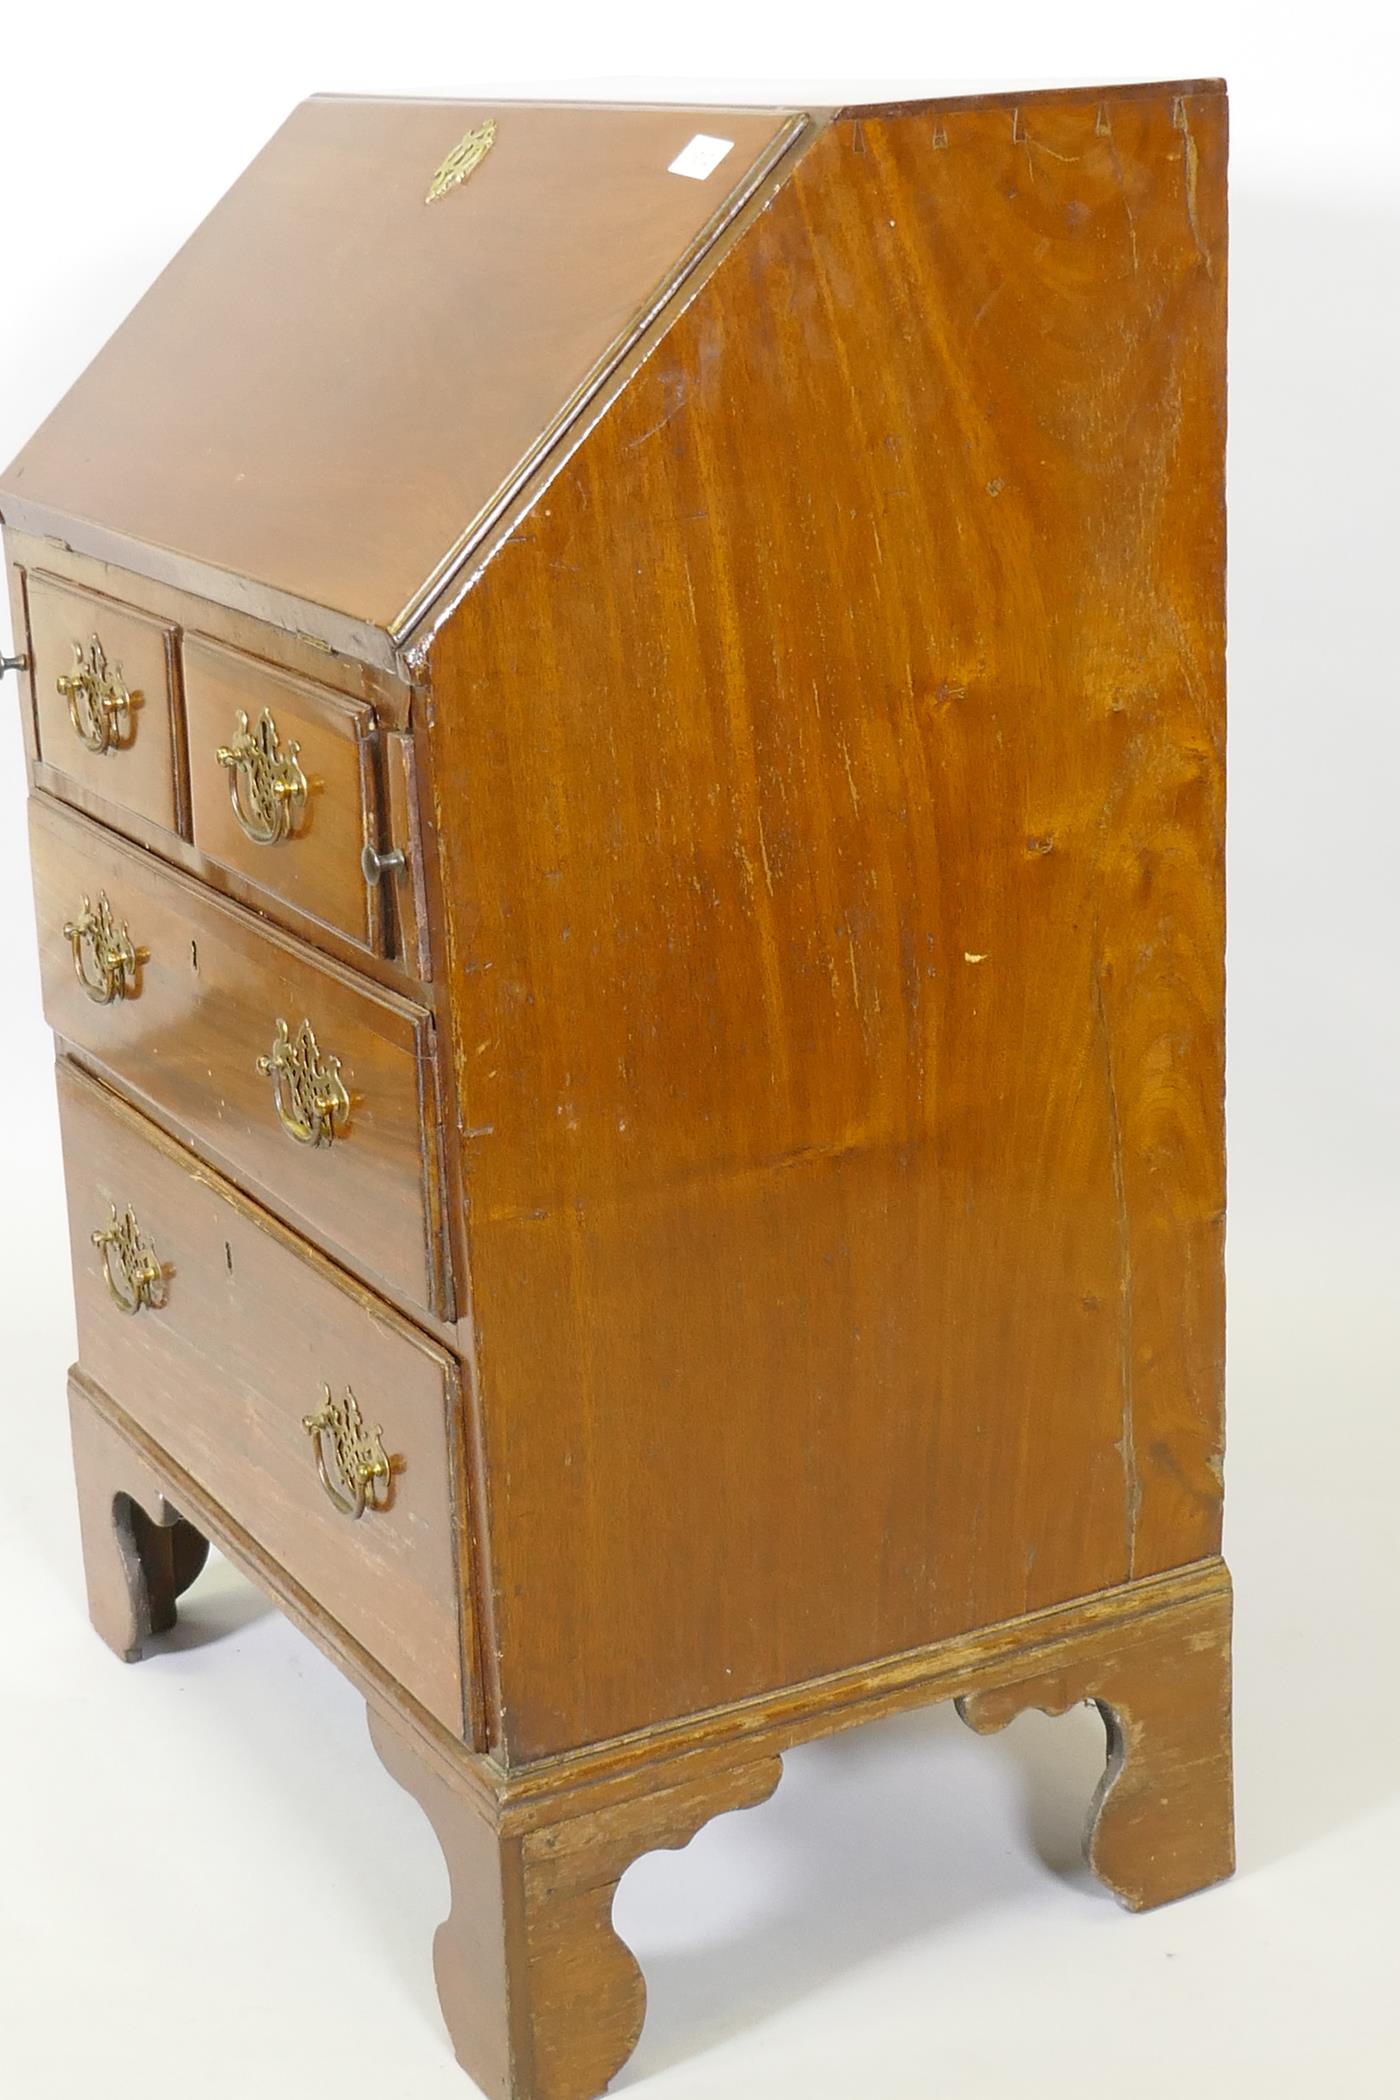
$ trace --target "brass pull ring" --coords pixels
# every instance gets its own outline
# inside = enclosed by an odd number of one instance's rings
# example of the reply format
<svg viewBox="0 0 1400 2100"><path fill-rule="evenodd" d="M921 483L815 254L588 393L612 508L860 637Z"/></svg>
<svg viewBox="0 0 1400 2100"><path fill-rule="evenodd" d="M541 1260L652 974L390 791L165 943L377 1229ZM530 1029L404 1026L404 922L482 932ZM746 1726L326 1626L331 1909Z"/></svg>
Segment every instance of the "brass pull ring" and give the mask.
<svg viewBox="0 0 1400 2100"><path fill-rule="evenodd" d="M113 1203L108 1224L91 1232L92 1243L100 1250L105 1282L109 1294L122 1313L134 1315L145 1307L158 1308L164 1301L163 1272L153 1249L129 1206L120 1217Z"/></svg>
<svg viewBox="0 0 1400 2100"><path fill-rule="evenodd" d="M293 1038L284 1019L278 1018L273 1050L257 1060L258 1072L273 1079L274 1106L282 1126L296 1142L311 1145L330 1145L349 1117L350 1099L340 1076L340 1059L321 1053L309 1021L304 1020Z"/></svg>
<svg viewBox="0 0 1400 2100"><path fill-rule="evenodd" d="M58 693L66 700L73 729L87 748L98 755L120 749L129 734L132 697L124 683L120 664L109 667L99 637L93 634L85 651L82 643L73 642L74 670L56 680Z"/></svg>
<svg viewBox="0 0 1400 2100"><path fill-rule="evenodd" d="M63 932L71 945L75 975L88 997L96 1003L107 1004L134 994L136 986L137 955L125 923L118 930L106 892L100 892L95 909L86 895L78 918L64 924Z"/></svg>
<svg viewBox="0 0 1400 2100"><path fill-rule="evenodd" d="M382 1443L382 1429L367 1430L355 1393L347 1387L342 1399L334 1399L330 1386L323 1384L321 1409L303 1419L303 1427L312 1441L321 1485L338 1512L352 1519L360 1519L367 1509L381 1511L388 1507L392 1485L392 1465Z"/></svg>
<svg viewBox="0 0 1400 2100"><path fill-rule="evenodd" d="M264 709L255 732L250 730L247 714L241 709L236 716L237 730L231 743L216 750L219 764L230 772L229 791L232 808L243 831L254 843L273 844L292 838L296 819L306 800L309 787L299 763L299 745L290 739L283 750L272 715Z"/></svg>

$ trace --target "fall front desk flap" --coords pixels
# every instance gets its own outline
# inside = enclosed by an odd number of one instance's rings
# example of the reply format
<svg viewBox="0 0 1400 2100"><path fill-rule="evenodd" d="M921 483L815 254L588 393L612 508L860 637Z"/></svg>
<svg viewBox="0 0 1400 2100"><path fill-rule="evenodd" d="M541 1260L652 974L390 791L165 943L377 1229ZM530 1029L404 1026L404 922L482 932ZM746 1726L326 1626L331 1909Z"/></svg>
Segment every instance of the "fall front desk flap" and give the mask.
<svg viewBox="0 0 1400 2100"><path fill-rule="evenodd" d="M319 607L396 639L405 635L489 518L803 124L784 112L505 105L317 97L298 107L159 278L0 480L0 514L13 526L70 537L74 546L151 570L131 542L176 559L209 595L244 602L229 579L246 579L292 605Z"/></svg>

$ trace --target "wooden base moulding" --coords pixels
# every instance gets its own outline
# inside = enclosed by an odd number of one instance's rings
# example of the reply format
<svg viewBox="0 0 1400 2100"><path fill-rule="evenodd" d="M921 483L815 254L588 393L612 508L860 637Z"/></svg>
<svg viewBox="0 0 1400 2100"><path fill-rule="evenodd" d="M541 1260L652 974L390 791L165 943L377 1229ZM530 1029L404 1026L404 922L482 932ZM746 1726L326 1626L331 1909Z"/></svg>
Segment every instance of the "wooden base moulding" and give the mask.
<svg viewBox="0 0 1400 2100"><path fill-rule="evenodd" d="M436 1939L435 1970L444 2015L460 2064L493 2100L594 2100L635 2050L645 2014L645 1984L634 1957L612 1928L613 1899L625 1870L648 1850L683 1847L715 1815L763 1802L777 1785L786 1748L885 1714L950 1699L975 1731L996 1731L1029 1707L1060 1715L1079 1702L1096 1703L1107 1727L1107 1766L1089 1811L1085 1853L1098 1878L1133 1911L1164 1904L1229 1876L1234 1866L1230 1734L1230 1580L1216 1557L998 1627L569 1755L510 1770L464 1748L405 1694L89 1381L76 1372L69 1384L83 1542L92 1622L110 1647L129 1662L174 1619L177 1598L199 1574L211 1538L356 1680L369 1702L371 1733L380 1759L429 1816L451 1872L452 1908Z"/></svg>

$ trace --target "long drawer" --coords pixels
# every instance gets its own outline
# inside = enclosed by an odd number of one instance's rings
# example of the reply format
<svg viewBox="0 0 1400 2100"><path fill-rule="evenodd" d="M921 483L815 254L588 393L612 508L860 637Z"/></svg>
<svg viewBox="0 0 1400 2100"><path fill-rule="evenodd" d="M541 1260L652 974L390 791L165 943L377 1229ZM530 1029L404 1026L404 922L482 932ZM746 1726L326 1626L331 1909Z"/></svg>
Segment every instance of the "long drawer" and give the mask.
<svg viewBox="0 0 1400 2100"><path fill-rule="evenodd" d="M363 1274L438 1316L450 1317L450 1295L440 1229L441 1193L431 1018L423 1009L368 983L84 819L37 798L31 805L31 835L45 1013L55 1032L279 1215L330 1248Z"/></svg>
<svg viewBox="0 0 1400 2100"><path fill-rule="evenodd" d="M455 1734L470 1728L464 1655L468 1589L460 1508L457 1374L452 1359L383 1304L345 1278L95 1082L63 1061L59 1080L81 1365L335 1620Z"/></svg>

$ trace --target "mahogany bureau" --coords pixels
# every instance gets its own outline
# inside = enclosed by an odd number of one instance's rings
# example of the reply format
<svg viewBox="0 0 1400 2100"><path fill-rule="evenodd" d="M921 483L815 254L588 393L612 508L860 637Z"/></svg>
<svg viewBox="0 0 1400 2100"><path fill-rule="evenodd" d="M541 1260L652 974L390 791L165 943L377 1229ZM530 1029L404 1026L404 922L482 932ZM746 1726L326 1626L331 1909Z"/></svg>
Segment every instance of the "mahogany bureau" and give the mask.
<svg viewBox="0 0 1400 2100"><path fill-rule="evenodd" d="M1089 1858L1130 1908L1163 1903L1230 1873L1229 1592L1221 1539L1224 90L1202 82L809 113L314 99L294 113L1 478L0 497L29 756L38 945L58 1060L80 1342L70 1401L92 1615L127 1660L164 1628L214 1540L363 1688L381 1757L428 1811L450 1863L454 1903L435 1950L443 2009L461 2063L490 2095L589 2100L636 2046L645 1992L610 1914L626 1866L773 1789L786 1747L898 1708L952 1698L975 1729L1092 1700L1107 1724Z"/></svg>

